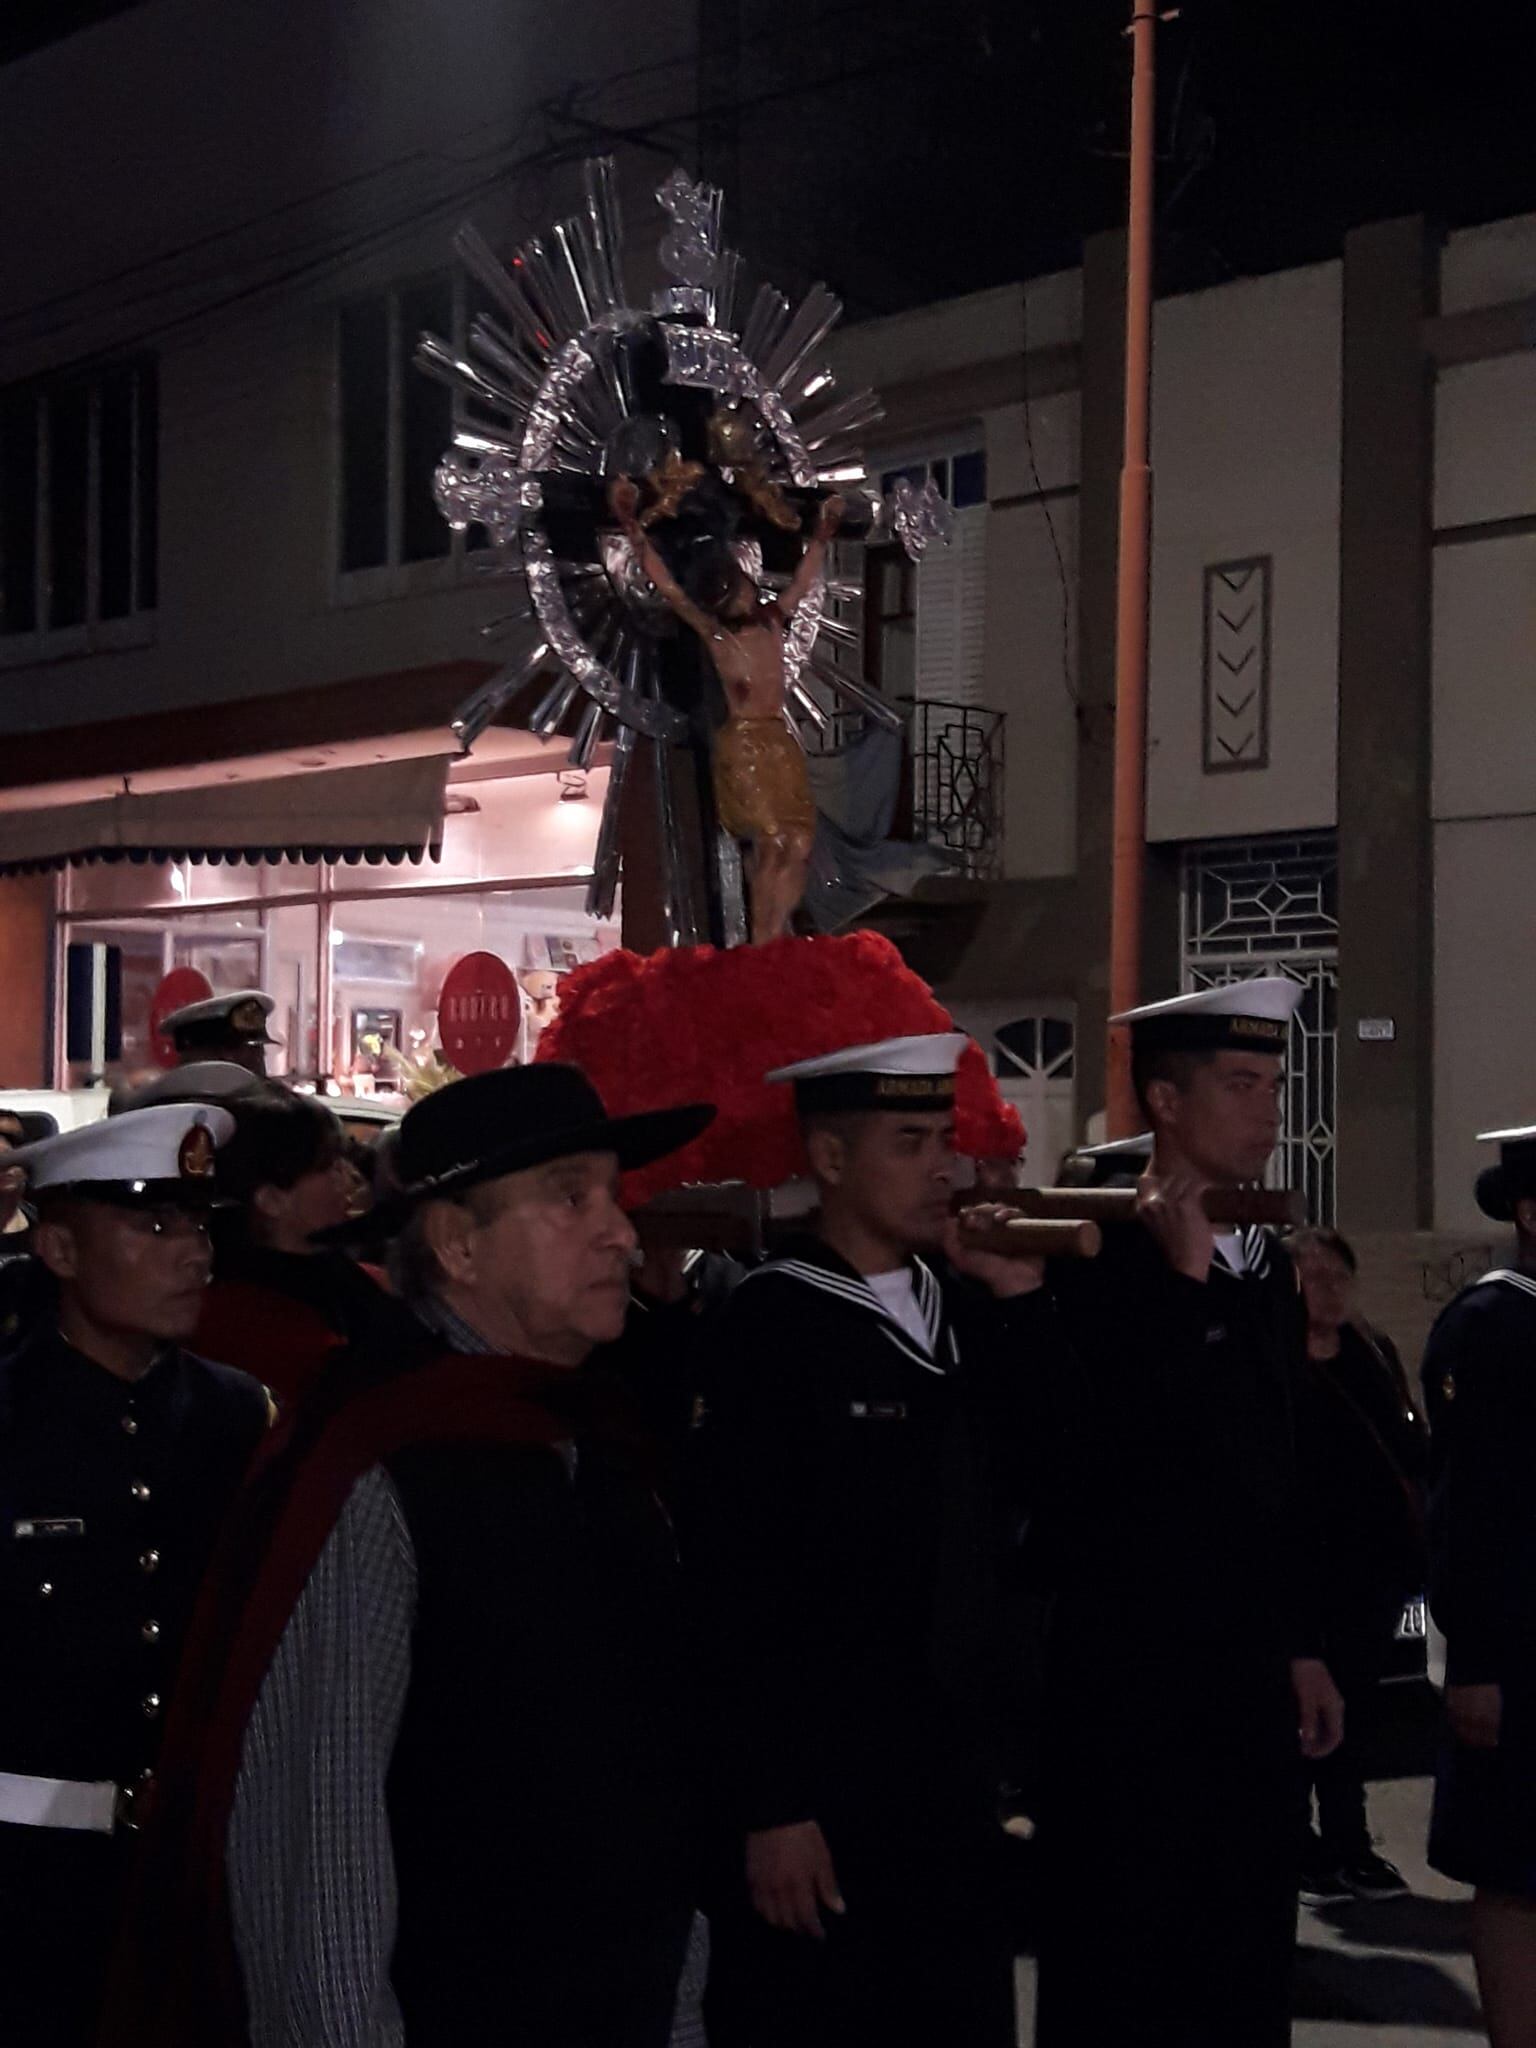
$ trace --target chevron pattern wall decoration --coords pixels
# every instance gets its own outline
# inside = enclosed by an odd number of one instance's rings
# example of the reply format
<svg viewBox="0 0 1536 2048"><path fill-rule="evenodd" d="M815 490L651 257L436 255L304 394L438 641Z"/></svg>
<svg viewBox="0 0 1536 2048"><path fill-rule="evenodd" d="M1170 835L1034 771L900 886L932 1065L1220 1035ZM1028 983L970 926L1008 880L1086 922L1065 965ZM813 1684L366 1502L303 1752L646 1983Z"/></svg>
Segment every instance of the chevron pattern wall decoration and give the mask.
<svg viewBox="0 0 1536 2048"><path fill-rule="evenodd" d="M1203 572L1202 705L1203 769L1209 774L1264 770L1269 759L1270 631L1272 557L1266 555L1208 565Z"/></svg>

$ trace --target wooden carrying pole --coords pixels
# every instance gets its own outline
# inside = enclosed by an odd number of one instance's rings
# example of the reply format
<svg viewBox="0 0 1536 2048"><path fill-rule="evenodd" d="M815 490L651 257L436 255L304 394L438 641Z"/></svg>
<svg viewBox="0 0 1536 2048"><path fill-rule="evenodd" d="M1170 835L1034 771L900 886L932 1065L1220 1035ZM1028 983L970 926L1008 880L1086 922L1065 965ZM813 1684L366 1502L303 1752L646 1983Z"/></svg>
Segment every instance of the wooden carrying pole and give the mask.
<svg viewBox="0 0 1536 2048"><path fill-rule="evenodd" d="M1129 215L1127 253L1124 436L1118 556L1110 955L1110 1013L1118 1014L1139 1004L1146 831L1145 755L1146 751L1151 499L1150 420L1153 295L1153 211L1155 156L1155 40L1158 12L1153 0L1133 0ZM1123 1025L1110 1028L1107 1074L1107 1126L1110 1139L1133 1136L1142 1126L1131 1083L1129 1034Z"/></svg>
<svg viewBox="0 0 1536 2048"><path fill-rule="evenodd" d="M1135 1188L1041 1188L1017 1190L1008 1196L1008 1205L1027 1217L1083 1219L1100 1224L1135 1220L1137 1199ZM1305 1197L1295 1191L1248 1188L1217 1188L1208 1189L1203 1204L1208 1220L1227 1229L1248 1226L1297 1227L1306 1221Z"/></svg>

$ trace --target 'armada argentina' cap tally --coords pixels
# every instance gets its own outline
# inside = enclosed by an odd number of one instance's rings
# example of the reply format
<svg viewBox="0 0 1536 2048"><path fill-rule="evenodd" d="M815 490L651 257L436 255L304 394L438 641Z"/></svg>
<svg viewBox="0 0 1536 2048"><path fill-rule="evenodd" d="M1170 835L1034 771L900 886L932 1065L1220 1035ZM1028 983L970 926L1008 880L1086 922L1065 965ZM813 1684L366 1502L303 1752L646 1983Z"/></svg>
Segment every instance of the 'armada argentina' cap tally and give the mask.
<svg viewBox="0 0 1536 2048"><path fill-rule="evenodd" d="M964 1032L918 1034L847 1048L775 1069L766 1076L767 1081L792 1083L799 1109L829 1112L878 1110L945 1111L954 1107L958 1059L969 1040Z"/></svg>
<svg viewBox="0 0 1536 2048"><path fill-rule="evenodd" d="M1284 1055L1288 1042L1290 1023L1305 991L1300 983L1286 976L1272 975L1256 977L1147 1004L1115 1016L1111 1023L1130 1025L1134 1047L1140 1051L1181 1050L1240 1050Z"/></svg>

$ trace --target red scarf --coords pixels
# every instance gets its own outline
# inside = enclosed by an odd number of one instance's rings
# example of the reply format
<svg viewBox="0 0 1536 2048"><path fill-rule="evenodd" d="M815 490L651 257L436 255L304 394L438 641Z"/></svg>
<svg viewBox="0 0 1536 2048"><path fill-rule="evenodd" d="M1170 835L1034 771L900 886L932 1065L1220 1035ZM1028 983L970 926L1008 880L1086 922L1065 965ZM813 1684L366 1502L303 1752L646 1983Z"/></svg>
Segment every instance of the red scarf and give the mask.
<svg viewBox="0 0 1536 2048"><path fill-rule="evenodd" d="M154 1800L105 2004L101 2048L248 2048L243 1992L226 1897L226 1840L245 1730L273 1655L316 1561L360 1477L408 1446L457 1443L554 1444L588 1430L622 1442L629 1433L607 1414L607 1389L574 1371L519 1358L450 1354L383 1377L361 1368L266 1443L228 1524L200 1598L172 1702Z"/></svg>

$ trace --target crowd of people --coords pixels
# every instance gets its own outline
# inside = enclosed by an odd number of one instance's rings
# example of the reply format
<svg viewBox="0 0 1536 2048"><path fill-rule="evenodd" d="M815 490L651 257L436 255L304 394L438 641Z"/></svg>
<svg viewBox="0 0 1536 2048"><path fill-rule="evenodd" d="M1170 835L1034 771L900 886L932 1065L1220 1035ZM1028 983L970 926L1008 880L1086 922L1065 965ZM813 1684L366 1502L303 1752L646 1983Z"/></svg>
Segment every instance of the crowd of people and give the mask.
<svg viewBox="0 0 1536 2048"><path fill-rule="evenodd" d="M0 1111L0 1940L6 2048L442 2048L515 2041L551 2048L1014 2048L1014 1958L1025 1933L1039 1955L1038 2048L1266 2048L1288 2041L1297 1904L1393 1897L1405 1884L1370 1838L1362 1747L1400 1613L1427 1576L1449 1644L1449 1728L1431 1855L1474 1888L1477 1962L1496 2048L1536 2039L1536 1776L1529 1770L1533 1593L1530 1340L1536 1324L1536 1132L1508 1132L1478 1198L1517 1233L1517 1255L1446 1311L1424 1365L1432 1438L1397 1352L1356 1310L1354 1252L1336 1231L1227 1230L1208 1215L1211 1192L1259 1181L1274 1147L1294 983L1268 977L1147 1006L1127 1020L1152 1149L1131 1220L1107 1224L1098 1258L1046 1263L995 1248L1007 1183L958 1216L954 1077L964 1038L945 1032L835 1049L769 1077L791 1092L817 1200L803 1233L747 1264L643 1246L621 1176L681 1149L715 1114L706 1102L613 1117L579 1069L550 1061L449 1082L360 1158L325 1104L264 1078L265 999L248 990L197 1008L176 1070L116 1098L106 1120L60 1134Z"/></svg>

